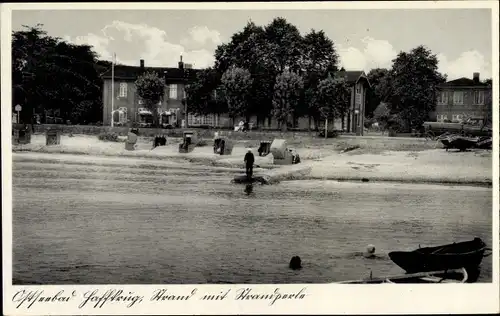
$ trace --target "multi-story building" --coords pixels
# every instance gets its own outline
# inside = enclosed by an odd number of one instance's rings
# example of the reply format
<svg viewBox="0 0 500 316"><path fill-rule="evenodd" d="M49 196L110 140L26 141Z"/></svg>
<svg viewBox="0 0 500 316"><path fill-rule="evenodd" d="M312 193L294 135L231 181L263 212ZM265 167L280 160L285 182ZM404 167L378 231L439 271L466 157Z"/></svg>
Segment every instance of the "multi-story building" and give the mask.
<svg viewBox="0 0 500 316"><path fill-rule="evenodd" d="M341 123L341 129L348 133L354 133L357 135L363 135L365 115L366 97L367 90L370 88L370 83L364 71L341 71L337 74L337 78L343 78L346 82L351 92L350 95L350 101L348 110L345 117Z"/></svg>
<svg viewBox="0 0 500 316"><path fill-rule="evenodd" d="M447 121L458 122L463 120L468 117L480 118L485 119L491 118L492 112L492 85L480 81L480 73L473 73L473 79L465 78L461 78L444 83L439 87L436 107L435 111L430 114L431 119L438 121Z"/></svg>
<svg viewBox="0 0 500 316"><path fill-rule="evenodd" d="M162 124L169 124L173 126L180 126L185 119L184 115L185 111L183 99L185 98L185 85L196 77L196 70L192 68L189 64L184 64L181 58L178 64L178 68L145 67L144 60L140 60L140 67L135 66L115 65L114 70L114 103L111 102L112 94L112 72L110 68L103 76L103 124L109 126L113 117L115 125L124 125L130 123L136 123L145 126L152 122L152 114L138 95L135 82L140 75L146 71L152 71L156 72L165 79L165 92L163 100L158 105L159 116Z"/></svg>

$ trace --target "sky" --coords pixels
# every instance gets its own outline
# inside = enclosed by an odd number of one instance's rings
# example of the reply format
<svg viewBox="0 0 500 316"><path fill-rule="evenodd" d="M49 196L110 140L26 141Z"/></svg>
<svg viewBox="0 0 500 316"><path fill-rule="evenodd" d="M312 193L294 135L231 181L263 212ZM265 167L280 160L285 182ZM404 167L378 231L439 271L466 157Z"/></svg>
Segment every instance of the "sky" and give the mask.
<svg viewBox="0 0 500 316"><path fill-rule="evenodd" d="M267 25L276 17L283 17L296 26L303 35L312 29L323 30L334 43L340 57L341 66L349 70L363 70L367 72L371 69L379 67L389 68L399 51L408 51L419 45L424 45L438 56L440 72L447 74L449 79L472 76L472 72L479 72L482 78L490 78L492 74L492 43L491 14L489 9L385 9L381 10L218 10L122 10L64 10L12 11L12 31L21 30L24 25L33 26L40 22L48 34L78 44L91 44L101 59L110 60L114 51L120 64L139 65L139 60L144 58L146 66L176 67L181 53L185 63L192 63L194 68L203 68L213 65L215 48L220 44L229 42L232 34L241 30L250 20L259 25Z"/></svg>

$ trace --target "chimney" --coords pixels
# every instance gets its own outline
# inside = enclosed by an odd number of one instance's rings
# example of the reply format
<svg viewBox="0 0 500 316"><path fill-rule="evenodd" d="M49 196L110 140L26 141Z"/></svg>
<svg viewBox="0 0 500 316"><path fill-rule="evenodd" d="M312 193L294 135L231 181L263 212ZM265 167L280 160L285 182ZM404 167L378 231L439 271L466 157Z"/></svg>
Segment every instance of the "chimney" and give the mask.
<svg viewBox="0 0 500 316"><path fill-rule="evenodd" d="M140 68L144 68L144 59L140 59Z"/></svg>
<svg viewBox="0 0 500 316"><path fill-rule="evenodd" d="M183 69L184 68L184 64L182 59L182 55L180 55L180 61L178 63L178 67L179 69Z"/></svg>
<svg viewBox="0 0 500 316"><path fill-rule="evenodd" d="M474 72L473 75L473 79L474 83L479 83L480 79L480 73L476 72Z"/></svg>

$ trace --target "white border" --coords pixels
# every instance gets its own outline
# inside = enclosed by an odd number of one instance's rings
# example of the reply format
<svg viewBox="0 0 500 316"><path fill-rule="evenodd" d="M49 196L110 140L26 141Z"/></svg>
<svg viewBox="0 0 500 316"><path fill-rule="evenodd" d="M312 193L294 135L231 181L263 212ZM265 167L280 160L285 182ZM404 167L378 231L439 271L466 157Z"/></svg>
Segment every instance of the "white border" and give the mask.
<svg viewBox="0 0 500 316"><path fill-rule="evenodd" d="M124 315L153 314L330 314L354 313L359 314L372 314L376 313L399 314L433 313L437 314L460 313L499 313L499 308L499 166L499 135L498 131L499 113L498 65L499 57L499 9L497 1L383 2L367 2L237 3L108 3L104 4L86 3L71 4L67 3L21 3L1 5L1 52L2 156L3 276L3 297L4 315L61 315L90 314L103 315L120 314ZM12 174L11 117L11 56L10 52L11 34L11 10L65 10L69 9L104 10L108 9L131 10L178 10L183 9L206 10L212 9L223 10L255 10L286 9L293 10L316 9L435 9L440 8L492 8L492 36L493 120L494 124L493 175L493 284L439 285L381 285L377 286L361 285L214 285L190 285L142 286L136 285L110 286L12 286L12 195L11 178ZM180 294L187 294L196 287L199 293L206 291L217 293L222 290L233 289L227 300L216 302L206 302L195 300L176 302L150 303L144 302L128 309L125 304L109 303L98 309L77 307L80 302L35 304L31 309L16 309L12 302L13 294L20 290L43 290L45 295L54 294L62 289L67 293L74 291L79 295L90 290L121 289L149 297L155 289L161 288ZM258 292L273 292L278 286L282 293L294 292L306 287L307 296L302 300L279 301L269 307L269 301L239 301L232 299L235 289L249 287Z"/></svg>

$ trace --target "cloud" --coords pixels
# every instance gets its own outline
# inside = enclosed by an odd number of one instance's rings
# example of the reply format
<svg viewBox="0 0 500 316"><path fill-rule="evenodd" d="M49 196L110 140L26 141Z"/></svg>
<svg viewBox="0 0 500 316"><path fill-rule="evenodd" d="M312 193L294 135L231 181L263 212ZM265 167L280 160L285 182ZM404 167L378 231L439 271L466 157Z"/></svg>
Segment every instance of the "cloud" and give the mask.
<svg viewBox="0 0 500 316"><path fill-rule="evenodd" d="M348 70L363 70L367 72L374 68L390 68L392 65L392 60L398 55L396 49L387 41L374 39L370 37L365 37L362 41L364 48L360 49L351 46L347 47L339 45L339 53L341 66ZM482 54L474 50L461 53L455 60L449 60L446 55L441 53L437 54L439 71L444 74L448 74L448 79L451 80L463 77L472 78L473 72L479 72L482 78L491 78L492 73L491 69L491 65Z"/></svg>
<svg viewBox="0 0 500 316"><path fill-rule="evenodd" d="M215 30L211 30L204 26L196 26L192 28L188 31L190 37L181 40L181 44L188 47L195 46L203 46L208 45L214 47L222 43L221 36L219 32Z"/></svg>
<svg viewBox="0 0 500 316"><path fill-rule="evenodd" d="M79 45L88 45L93 46L95 53L99 54L100 58L107 60L111 60L112 55L106 48L109 44L109 40L108 38L93 34L89 34L85 36L79 36L72 38L68 36L64 36L63 39L69 42Z"/></svg>
<svg viewBox="0 0 500 316"><path fill-rule="evenodd" d="M389 42L384 40L377 40L370 37L366 37L362 39L363 46L364 46L362 50L354 47L345 47L339 44L339 53L341 64L345 69L360 70L368 71L374 68L387 68L391 67L393 59L397 56L397 52Z"/></svg>
<svg viewBox="0 0 500 316"><path fill-rule="evenodd" d="M477 51L473 50L471 51L464 52L456 59L451 61L443 54L439 54L437 55L439 62L439 71L448 75L448 79L456 79L461 77L472 78L473 72L479 72L482 79L491 78L492 72L491 64L485 60L485 57Z"/></svg>
<svg viewBox="0 0 500 316"><path fill-rule="evenodd" d="M189 30L187 38L180 41L182 43L174 43L170 42L167 34L164 30L144 24L134 24L121 21L114 21L102 29L99 34L90 34L73 38L66 36L64 39L77 44L87 44L92 45L101 58L105 60L111 60L113 52L116 53L117 62L128 65L138 65L140 59L144 59L146 64L150 66L176 67L180 56L182 54L184 62L193 64L193 67L202 68L213 65L214 59L214 46L221 42L220 33L214 30L210 30L206 27L197 26Z"/></svg>
<svg viewBox="0 0 500 316"><path fill-rule="evenodd" d="M122 64L133 65L139 65L139 59L145 59L146 65L155 66L165 66L176 67L181 53L185 62L193 64L193 67L200 68L212 66L214 62L214 50L222 41L220 33L205 26L195 26L188 30L187 36L178 43L173 43L169 41L168 35L164 30L144 24L134 24L121 21L115 21L107 25L97 34L89 34L72 38L67 36L63 39L79 44L87 44L92 45L101 58L105 60L111 60L113 51L117 54L117 61ZM367 72L374 68L390 68L398 52L389 41L366 37L361 40L361 49L353 46L343 45L338 45L341 66L349 70L363 70ZM492 74L491 65L479 51L472 50L460 54L456 59L452 60L442 53L437 54L440 72L448 75L448 79L455 79L461 77L472 77L472 72L480 72L482 78L490 78Z"/></svg>

